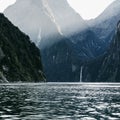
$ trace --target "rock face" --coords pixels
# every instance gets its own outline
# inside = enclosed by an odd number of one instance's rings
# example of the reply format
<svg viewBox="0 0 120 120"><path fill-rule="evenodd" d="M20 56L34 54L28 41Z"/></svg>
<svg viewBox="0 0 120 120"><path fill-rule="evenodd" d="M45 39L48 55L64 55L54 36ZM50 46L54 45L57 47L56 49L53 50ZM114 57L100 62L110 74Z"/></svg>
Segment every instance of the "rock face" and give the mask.
<svg viewBox="0 0 120 120"><path fill-rule="evenodd" d="M40 82L45 81L45 80L42 67L40 53L39 49L36 47L34 43L31 43L29 37L23 33L16 27L2 14L0 14L0 79L3 79L0 81L6 82L4 81L13 82Z"/></svg>
<svg viewBox="0 0 120 120"><path fill-rule="evenodd" d="M84 72L83 77L84 81L101 82L120 82L120 73L119 75L120 71L120 21L117 26L117 29L113 40L110 46L110 47L106 53L106 54L100 57L84 66Z"/></svg>

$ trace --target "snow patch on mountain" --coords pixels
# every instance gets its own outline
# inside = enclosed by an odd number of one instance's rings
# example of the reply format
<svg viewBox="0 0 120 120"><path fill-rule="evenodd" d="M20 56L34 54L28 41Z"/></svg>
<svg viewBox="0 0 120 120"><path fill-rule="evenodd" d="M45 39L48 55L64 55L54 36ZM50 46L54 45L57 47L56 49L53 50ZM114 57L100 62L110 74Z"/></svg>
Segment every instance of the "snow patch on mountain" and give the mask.
<svg viewBox="0 0 120 120"><path fill-rule="evenodd" d="M38 38L35 43L36 43L36 44L38 47L42 39L41 29L40 27L38 34Z"/></svg>
<svg viewBox="0 0 120 120"><path fill-rule="evenodd" d="M45 12L47 16L48 15L55 24L56 25L58 30L61 35L63 35L63 34L60 27L55 18L51 8L50 7L47 1L48 0L42 0L43 5L46 9L47 12Z"/></svg>

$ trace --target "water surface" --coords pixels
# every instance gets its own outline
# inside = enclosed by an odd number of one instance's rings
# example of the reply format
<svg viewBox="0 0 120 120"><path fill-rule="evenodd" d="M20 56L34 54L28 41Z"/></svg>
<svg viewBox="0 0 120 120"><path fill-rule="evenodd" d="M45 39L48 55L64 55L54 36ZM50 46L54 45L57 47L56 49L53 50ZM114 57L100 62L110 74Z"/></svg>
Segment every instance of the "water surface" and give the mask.
<svg viewBox="0 0 120 120"><path fill-rule="evenodd" d="M120 84L109 84L99 83L95 84L89 83L84 84L74 83L39 83L41 84L35 83L37 84L1 84L0 87L0 119L7 120L120 120Z"/></svg>

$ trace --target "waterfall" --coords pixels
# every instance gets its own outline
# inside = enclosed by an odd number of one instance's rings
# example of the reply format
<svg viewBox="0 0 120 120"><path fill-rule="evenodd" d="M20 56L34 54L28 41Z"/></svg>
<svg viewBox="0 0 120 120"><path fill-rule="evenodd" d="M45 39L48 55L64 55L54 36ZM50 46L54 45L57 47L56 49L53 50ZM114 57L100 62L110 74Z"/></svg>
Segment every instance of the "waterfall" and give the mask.
<svg viewBox="0 0 120 120"><path fill-rule="evenodd" d="M82 82L83 72L83 66L81 66L80 73L80 82Z"/></svg>
<svg viewBox="0 0 120 120"><path fill-rule="evenodd" d="M38 47L42 39L41 34L42 30L41 32L41 27L38 32L38 38L35 43L36 43L36 44Z"/></svg>
<svg viewBox="0 0 120 120"><path fill-rule="evenodd" d="M38 35L38 39L41 40L41 29L40 27Z"/></svg>

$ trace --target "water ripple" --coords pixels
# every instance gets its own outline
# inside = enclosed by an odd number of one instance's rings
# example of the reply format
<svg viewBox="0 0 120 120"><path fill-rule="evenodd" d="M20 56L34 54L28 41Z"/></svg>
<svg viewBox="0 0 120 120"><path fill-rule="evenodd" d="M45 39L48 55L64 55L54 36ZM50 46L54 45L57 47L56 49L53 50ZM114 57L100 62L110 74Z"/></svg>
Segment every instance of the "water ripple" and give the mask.
<svg viewBox="0 0 120 120"><path fill-rule="evenodd" d="M45 84L40 84L5 84L0 85L0 119L9 120L120 120L120 85L118 84L81 84L65 83L67 84L62 83L58 84L59 83L53 83L55 84L49 83Z"/></svg>

